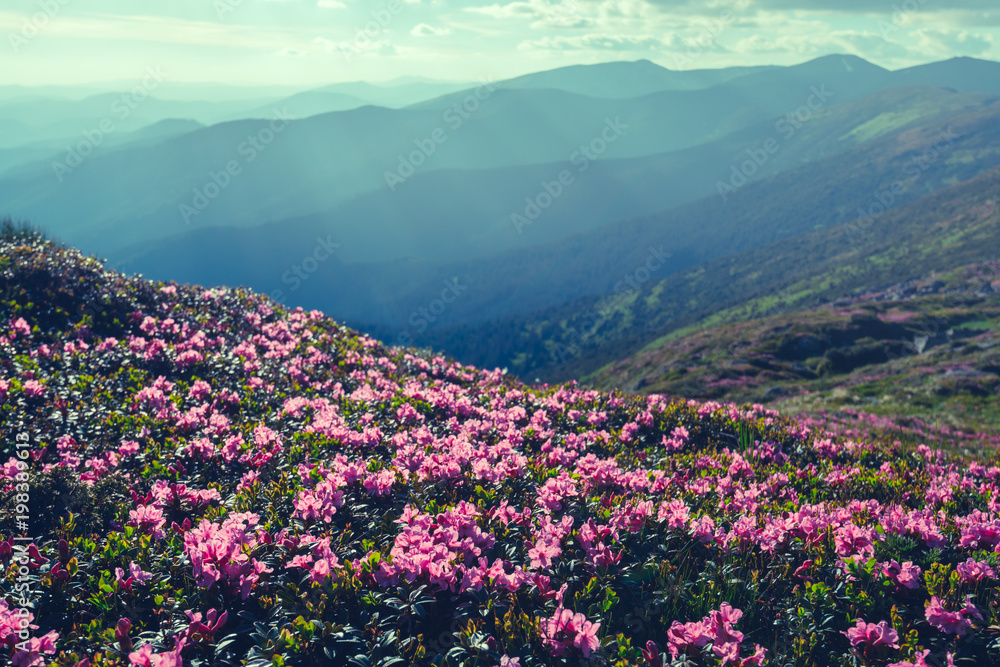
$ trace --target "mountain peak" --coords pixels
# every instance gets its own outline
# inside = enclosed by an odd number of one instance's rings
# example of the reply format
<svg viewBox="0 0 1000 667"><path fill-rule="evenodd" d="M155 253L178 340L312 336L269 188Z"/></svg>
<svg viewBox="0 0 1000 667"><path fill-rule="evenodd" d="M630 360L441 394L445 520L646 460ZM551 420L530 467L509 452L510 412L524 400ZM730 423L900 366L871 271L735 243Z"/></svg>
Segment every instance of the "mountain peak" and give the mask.
<svg viewBox="0 0 1000 667"><path fill-rule="evenodd" d="M860 57L852 54L827 54L793 67L805 68L817 65L842 67L850 71L888 71L883 68Z"/></svg>

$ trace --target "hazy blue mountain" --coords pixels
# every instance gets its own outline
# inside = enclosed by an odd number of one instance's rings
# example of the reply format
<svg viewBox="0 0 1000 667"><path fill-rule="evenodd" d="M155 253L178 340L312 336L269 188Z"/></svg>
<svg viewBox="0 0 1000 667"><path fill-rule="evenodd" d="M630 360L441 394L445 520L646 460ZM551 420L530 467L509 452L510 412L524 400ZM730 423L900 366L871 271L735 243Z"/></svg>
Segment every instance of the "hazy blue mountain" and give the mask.
<svg viewBox="0 0 1000 667"><path fill-rule="evenodd" d="M413 77L407 77L402 79L383 83L354 82L333 84L319 88L312 92L344 94L363 99L369 104L394 108L403 107L477 85L470 82L449 82L426 79L421 81Z"/></svg>
<svg viewBox="0 0 1000 667"><path fill-rule="evenodd" d="M1000 169L993 169L943 190L891 209L857 237L843 225L823 227L701 264L639 286L640 291L616 302L602 295L587 297L530 315L448 330L428 331L422 343L448 351L467 364L476 361L488 367L509 367L512 374L552 381L588 377L603 367L604 382L615 376L619 387L640 388L652 378L688 379L697 381L698 369L664 356L665 346L676 348L716 325L790 313L823 304L846 307L848 315L866 310L861 294L885 298L883 308L895 310L894 302L904 290L893 290L923 278L925 286L941 278L953 282L937 294L941 295L920 325L938 333L936 345L951 343L951 325L941 323L956 312L954 297L971 299L972 319L996 327L979 314L984 292L973 294L984 280L995 276L1000 247L996 201L1000 198ZM856 343L845 342L828 353L841 369L868 365L874 329L868 329ZM747 354L746 342L755 339L752 331L743 330L738 356L728 356L732 348L694 344L687 348L693 353L724 356L739 365L771 362ZM992 354L988 345L965 346L956 340L954 362L964 367L977 362L977 354ZM884 374L874 367L857 375L879 378L893 387L902 377L897 368ZM796 333L784 322L778 327L797 348ZM926 361L921 357L915 372L927 376ZM631 379L619 375L625 366L634 374ZM642 349L642 356L617 364ZM771 387L776 376L770 373L765 381ZM808 357L817 356L814 350L800 350ZM648 390L670 391L661 384ZM729 370L722 377L740 377ZM882 395L876 389L865 396Z"/></svg>
<svg viewBox="0 0 1000 667"><path fill-rule="evenodd" d="M1000 176L998 108L956 121L957 138L946 159L935 160L881 215L877 211L875 191L886 197L894 181L905 177L915 155L930 153L939 139L938 127L911 130L746 188L742 207L725 215L710 209L719 202L700 202L656 216L624 222L558 244L466 265L438 266L420 294L412 278L401 292L409 298L394 304L382 301L383 315L403 322L393 327L366 326L387 341L410 341L446 351L464 362L510 368L512 373L551 381L584 376L609 363L625 357L662 336L699 322L704 326L837 299L857 289L893 284L976 262L996 261L998 246L996 194ZM497 303L490 296L529 298L561 286L579 291L581 281L593 288L600 279L607 282L587 296L527 315L473 321ZM466 291L428 325L427 308L443 276L459 276ZM638 272L660 243L673 257L647 277ZM615 284L631 278L638 289L613 297ZM870 223L858 220L858 207L876 211ZM306 282L296 298L318 288L317 280ZM506 284L505 290L490 293L484 286ZM457 327L443 326L465 317L470 323ZM383 287L364 296L377 298L386 291Z"/></svg>
<svg viewBox="0 0 1000 667"><path fill-rule="evenodd" d="M190 119L203 125L217 122L237 111L245 112L260 105L261 101L208 103L168 101L151 98L139 99L128 94L113 93L94 96L81 100L69 100L52 98L23 100L17 99L4 103L0 101L0 148L30 147L34 144L44 143L62 146L73 146L85 139L88 133L92 136L99 133L102 137L129 133L164 120L175 119ZM102 128L111 128L110 132L101 132Z"/></svg>
<svg viewBox="0 0 1000 667"><path fill-rule="evenodd" d="M208 83L175 81L168 78L167 83L157 90L157 98L178 101L201 100L209 102L234 101L250 101L277 100L309 88L306 86L278 86L274 85L248 86L229 85L217 83ZM103 82L79 85L60 85L26 86L14 85L0 86L0 101L7 101L15 99L44 98L79 100L104 93L130 90L138 83L134 79Z"/></svg>
<svg viewBox="0 0 1000 667"><path fill-rule="evenodd" d="M995 96L961 95L937 88L908 87L888 90L863 99L834 106L790 134L776 131L774 123L753 127L720 140L689 149L647 157L598 161L592 164L570 162L481 170L441 170L418 174L393 193L381 190L363 195L333 209L299 219L285 220L231 235L282 236L300 247L319 234L334 234L355 263L405 257L433 260L486 256L499 251L547 243L627 217L659 211L709 195L720 195L719 182L731 187L733 166L745 163L752 155L765 157L748 181L774 174L837 153L905 127L946 118L996 102ZM207 247L212 244L197 231L181 242L150 242L148 246L163 266L171 256L190 257L190 246ZM530 221L527 199L545 202L551 191L559 193L550 206L538 207L539 219ZM143 248L132 248L111 254L111 258L134 257ZM198 277L199 282L225 281L225 272ZM564 188L557 176L567 170L573 179ZM246 259L252 265L270 264L265 256ZM760 152L769 139L774 139L775 153ZM146 270L141 262L127 268ZM882 120L889 113L896 123ZM217 252L229 252L224 244Z"/></svg>
<svg viewBox="0 0 1000 667"><path fill-rule="evenodd" d="M640 264L653 246L675 255L660 271L666 275L727 254L856 218L858 206L869 206L879 190L910 177L916 165L917 177L897 199L901 204L1000 164L1000 105L993 97L959 95L938 89L914 88L888 90L866 99L836 107L774 155L774 170L782 159L788 168L812 157L812 163L748 185L724 200L717 193L695 202L614 224L598 224L594 213L613 200L602 213L627 210L638 202L655 205L654 192L677 179L675 194L714 187L709 165L698 175L695 155L707 156L709 146L673 155L640 160L619 160L593 165L592 179L581 178L565 196L572 213L557 214L555 206L517 236L508 217L482 231L479 238L470 235L467 203L475 198L474 174L426 174L424 180L443 178L441 191L425 184L414 190L427 195L425 200L407 199L398 209L410 212L410 219L392 218L395 228L377 222L387 211L346 207L330 214L245 230L209 229L132 250L120 266L154 277L248 285L265 292L282 290L288 303L323 308L354 324L378 324L394 335L405 327L411 314L435 299L445 280L458 276L470 289L439 319L443 322L479 322L560 304L574 297L611 291L616 281ZM291 270L316 249L318 238L341 246L307 280L296 280ZM864 128L885 109L925 109L925 117L878 133ZM923 172L913 160L941 139L940 132L950 127L957 133L946 160L936 158ZM747 145L743 136L711 147L718 159L733 154L736 145ZM489 203L489 186L505 180L496 170L482 179L481 194ZM434 243L445 245L461 260L442 259ZM563 237L553 241L552 228L561 225ZM441 224L448 220L468 221L466 226ZM451 196L442 186L452 183Z"/></svg>
<svg viewBox="0 0 1000 667"><path fill-rule="evenodd" d="M722 84L695 90L668 90L628 99L595 98L561 90L508 87L467 89L399 110L370 106L293 121L274 134L264 118L223 123L159 141L95 154L73 168L54 172L51 163L0 178L0 197L11 214L29 218L68 241L104 255L136 254L135 245L213 226L248 227L296 219L301 228L341 228L360 260L373 261L405 253L434 260L483 254L551 241L625 217L670 208L742 181L737 171L769 145L779 152L751 167L748 180L772 174L871 140L912 123L986 101L904 89L888 90L893 78L886 70L851 56L830 56L787 68L753 69ZM566 168L590 167L546 212L543 220L517 235L509 216L528 212L527 198L534 198ZM613 70L635 68L637 80L659 70L649 62L611 64ZM955 68L968 68L971 88L980 62L955 61ZM844 106L872 90L882 92L858 107ZM442 84L417 83L373 87L391 90ZM561 73L569 81L595 68ZM337 84L344 95L356 84Z"/></svg>
<svg viewBox="0 0 1000 667"><path fill-rule="evenodd" d="M183 119L171 118L156 122L130 133L112 135L108 137L110 146L128 145L132 146L147 145L204 128L203 124L191 119Z"/></svg>
<svg viewBox="0 0 1000 667"><path fill-rule="evenodd" d="M66 137L39 141L13 148L0 149L0 174L16 175L15 170L30 170L35 172L49 170L53 161L65 159L66 145L79 141L80 137ZM168 119L144 126L131 132L119 131L109 134L101 140L100 146L96 147L93 155L98 155L127 146L134 147L153 145L169 138L197 130L205 126L196 121L180 119Z"/></svg>
<svg viewBox="0 0 1000 667"><path fill-rule="evenodd" d="M813 87L829 89L841 98L860 96L893 84L887 82L888 71L856 56L835 55L822 57L801 64L787 67L755 67L715 70L671 71L646 60L575 66L532 74L502 82L505 88L528 90L549 89L574 92L592 97L627 98L660 95L686 107L694 106L717 117L720 113L712 107L721 104L733 116L740 105L750 105L751 110L770 95L778 95L783 103L780 108L789 111L807 103ZM461 91L415 105L421 107L440 107L461 102L471 90ZM694 85L699 81L706 82L706 86Z"/></svg>
<svg viewBox="0 0 1000 667"><path fill-rule="evenodd" d="M966 57L958 57L943 61L921 65L892 72L890 76L893 85L929 85L950 88L960 92L981 92L1000 94L1000 63L996 62Z"/></svg>
<svg viewBox="0 0 1000 667"><path fill-rule="evenodd" d="M790 81L795 81L802 85L819 87L825 85L835 90L839 87L845 96L855 96L868 93L867 86L888 87L895 84L888 81L890 71L856 56L843 54L834 54L820 57L800 64L782 68L769 68L763 71L750 73L729 82L739 88L769 87L777 85L786 85Z"/></svg>
<svg viewBox="0 0 1000 667"><path fill-rule="evenodd" d="M129 90L97 94L78 100L47 97L41 98L35 97L9 100L0 104L0 120L17 121L31 127L51 133L68 129L70 134L77 134L106 118L129 128L170 118L190 118L207 125L260 107L271 100L265 99L211 102L203 101L185 101L162 99L157 96L158 91L170 85L165 81L157 85L151 80L145 93Z"/></svg>
<svg viewBox="0 0 1000 667"><path fill-rule="evenodd" d="M16 170L24 168L29 165L35 165L54 155L54 149L46 145L42 147L32 147L0 148L0 178L16 175ZM35 166L31 168L39 168Z"/></svg>
<svg viewBox="0 0 1000 667"><path fill-rule="evenodd" d="M334 84L311 90L303 91L249 111L242 111L232 116L229 120L244 118L264 118L271 117L275 108L285 111L292 117L301 118L338 111L345 111L369 105L398 108L407 106L468 87L470 83L452 83L429 80L419 80L414 77L407 77L402 80L380 84L357 82Z"/></svg>
<svg viewBox="0 0 1000 667"><path fill-rule="evenodd" d="M31 142L33 136L28 133L32 132L32 128L17 120L9 120L0 119L0 148ZM25 139L26 135L30 138Z"/></svg>
<svg viewBox="0 0 1000 667"><path fill-rule="evenodd" d="M250 137L269 130L267 121L251 120L220 124L147 148L138 148L89 159L60 182L51 172L0 181L0 197L14 214L30 217L73 243L105 253L132 243L177 234L192 226L226 225L247 226L330 209L368 191L389 190L387 171L404 175L442 169L470 169L566 162L584 158L588 145L591 157L603 159L635 157L691 147L776 118L811 99L818 105L826 94L837 96L837 86L814 90L804 75L793 75L786 87L777 82L733 89L735 82L700 91L670 91L627 100L596 99L554 90L481 90L486 100L471 109L435 108L435 102L400 110L366 107L293 121L264 151L246 146ZM181 217L180 205L194 206L200 193L230 161L239 161L240 173L196 216ZM836 83L842 92L848 89L848 76ZM394 179L399 191L411 184Z"/></svg>
<svg viewBox="0 0 1000 667"><path fill-rule="evenodd" d="M39 86L1 85L0 90L0 102L14 100L71 99L81 99L102 92L106 92L102 88L89 85L60 86L56 85Z"/></svg>
<svg viewBox="0 0 1000 667"><path fill-rule="evenodd" d="M664 91L693 90L711 87L751 73L780 68L769 66L674 71L646 60L630 62L614 62L590 65L575 65L513 78L504 82L505 87L520 89L557 89L597 97L624 99Z"/></svg>
<svg viewBox="0 0 1000 667"><path fill-rule="evenodd" d="M322 91L305 91L280 100L276 102L243 112L234 115L230 120L236 120L244 118L267 118L273 116L274 110L279 108L293 118L302 118L337 111L343 111L353 109L372 104L370 100L342 93Z"/></svg>

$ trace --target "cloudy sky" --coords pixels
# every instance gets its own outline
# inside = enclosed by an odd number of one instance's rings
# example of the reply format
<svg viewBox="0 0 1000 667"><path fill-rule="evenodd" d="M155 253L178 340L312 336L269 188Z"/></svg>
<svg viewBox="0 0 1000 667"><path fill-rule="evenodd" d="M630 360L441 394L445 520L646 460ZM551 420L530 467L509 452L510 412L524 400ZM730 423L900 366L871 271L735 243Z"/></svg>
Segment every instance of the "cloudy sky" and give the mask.
<svg viewBox="0 0 1000 667"><path fill-rule="evenodd" d="M0 5L0 85L76 84L136 79L149 66L161 67L175 81L304 86L354 80L383 81L406 75L465 81L488 77L501 78L570 64L646 58L674 70L757 64L792 64L830 53L852 53L892 69L961 55L1000 60L1000 3L993 0L738 0L700 2L676 0L5 0Z"/></svg>

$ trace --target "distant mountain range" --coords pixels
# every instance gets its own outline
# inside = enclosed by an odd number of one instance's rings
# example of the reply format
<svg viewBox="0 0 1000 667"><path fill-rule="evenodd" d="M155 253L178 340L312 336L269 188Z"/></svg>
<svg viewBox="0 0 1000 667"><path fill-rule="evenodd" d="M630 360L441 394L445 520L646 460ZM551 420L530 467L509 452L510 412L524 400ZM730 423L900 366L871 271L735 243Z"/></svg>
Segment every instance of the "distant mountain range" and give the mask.
<svg viewBox="0 0 1000 667"><path fill-rule="evenodd" d="M684 270L662 278L656 276L616 295L591 296L523 317L512 317L489 323L429 331L427 345L452 350L461 360L481 359L489 365L505 366L521 376L551 380L588 377L599 384L637 388L660 385L662 375L670 373L670 364L654 362L659 347L705 328L814 307L861 292L967 266L1000 261L1000 173L999 166L959 184L876 215L869 220L847 214L816 229L691 265ZM647 241L639 238L634 256L614 267L617 275L635 274ZM642 220L616 231L621 238L645 231ZM752 219L747 218L720 232L721 239ZM874 186L865 207L876 211L877 194ZM924 149L914 142L908 155L920 155ZM806 180L784 182L790 188L804 187ZM929 170L922 177L931 180L944 177ZM813 213L825 210L824 201L816 201ZM966 127L973 135L988 124ZM762 197L770 184L756 186Z"/></svg>
<svg viewBox="0 0 1000 667"><path fill-rule="evenodd" d="M1000 160L1000 63L960 58L892 72L856 57L835 54L795 66L672 71L645 60L569 67L496 82L452 83L421 81L340 84L264 99L232 98L210 103L149 99L85 156L50 138L0 151L0 206L76 246L109 258L115 267L162 280L250 286L290 304L319 309L388 340L433 346L479 366L504 366L527 379L584 377L636 353L660 337L755 316L776 291L793 294L796 308L841 295L883 275L879 243L923 253L933 236L914 236L913 230L942 224L942 210L961 215L991 189ZM0 89L0 131L49 133L95 123L114 98L103 94L57 104L50 99L6 98ZM942 270L973 261L964 238L940 254ZM909 276L910 260L894 256L887 266ZM845 253L865 268L849 271L837 263ZM845 251L845 229L864 242Z"/></svg>
<svg viewBox="0 0 1000 667"><path fill-rule="evenodd" d="M251 226L325 211L368 193L382 199L384 207L399 211L394 194L413 185L408 176L444 169L488 169L580 160L638 157L693 147L772 120L809 103L822 104L851 100L873 86L883 70L857 62L848 70L840 58L827 58L784 70L784 79L768 69L703 90L666 91L627 100L595 98L557 90L478 89L439 98L407 109L364 107L290 122L276 138L265 121L254 119L216 125L151 146L88 159L60 182L48 168L0 182L0 197L14 214L52 221L51 231L89 250L99 250L112 256L128 244L157 240L205 226ZM211 178L235 159L242 170L208 205L203 189L215 190ZM265 151L251 146L256 135L272 136ZM610 124L619 129L614 143L603 140ZM510 200L511 212L534 191ZM178 214L182 205L199 210L186 216ZM495 221L467 220L469 226Z"/></svg>
<svg viewBox="0 0 1000 667"><path fill-rule="evenodd" d="M724 202L715 184L730 177L728 166L746 159L746 148L774 131L773 125L704 147L649 158L601 161L579 175L543 216L517 233L509 217L520 193L538 194L539 183L567 165L475 172L433 172L414 179L413 187L396 193L403 202L380 209L383 198L361 197L331 214L237 231L219 228L151 244L125 268L210 284L228 279L270 292L291 287L280 276L314 246L316 237L329 236L342 245L336 256L321 266L313 280L303 281L294 297L305 306L328 308L355 325L406 326L406 317L430 300L444 278L460 275L476 288L440 318L439 324L481 321L558 305L580 296L605 293L650 245L668 244L676 258L663 271L678 271L710 258L849 218L856 207L833 201L849 194L860 206L873 196L872 179L879 173L902 175L913 147L906 128L944 128L954 120L975 124L956 141L953 154L977 154L978 162L935 163L902 199L912 199L1000 160L991 143L996 140L997 98L959 95L938 89L896 89L838 107L801 129L760 171L780 176L747 185ZM886 123L876 129L869 122L889 109L904 122L901 128ZM473 236L464 221L477 216L497 223ZM632 214L648 217L610 224L618 216ZM351 290L329 290L336 284L351 284ZM922 139L932 146L936 139L932 132Z"/></svg>

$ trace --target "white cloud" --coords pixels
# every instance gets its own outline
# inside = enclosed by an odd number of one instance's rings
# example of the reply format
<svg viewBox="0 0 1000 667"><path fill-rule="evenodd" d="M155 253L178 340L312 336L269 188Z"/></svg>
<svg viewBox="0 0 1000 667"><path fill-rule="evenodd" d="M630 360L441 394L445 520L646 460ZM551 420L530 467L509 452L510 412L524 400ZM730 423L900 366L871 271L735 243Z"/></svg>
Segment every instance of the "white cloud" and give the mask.
<svg viewBox="0 0 1000 667"><path fill-rule="evenodd" d="M233 24L211 21L190 20L151 15L127 15L89 14L78 16L60 16L45 27L45 34L50 37L90 40L97 42L115 41L157 43L271 50L278 50L286 47L289 41L294 41L300 33L299 29ZM14 12L0 11L0 30L19 30L24 17Z"/></svg>
<svg viewBox="0 0 1000 667"><path fill-rule="evenodd" d="M830 53L845 53L867 58L885 59L904 58L910 53L904 45L885 38L879 32L860 30L834 30L828 25L825 30L814 30L806 32L757 34L737 41L731 45L731 51L749 56L763 54L781 54L790 55L797 60L803 60Z"/></svg>
<svg viewBox="0 0 1000 667"><path fill-rule="evenodd" d="M448 35L451 31L446 28L437 28L425 23L420 23L411 29L411 34L417 37L442 36Z"/></svg>
<svg viewBox="0 0 1000 667"><path fill-rule="evenodd" d="M925 53L944 58L958 55L967 56L979 56L990 51L994 44L994 35L987 34L971 33L965 30L944 30L932 28L926 28L914 31L918 41L918 48Z"/></svg>
<svg viewBox="0 0 1000 667"><path fill-rule="evenodd" d="M575 36L547 36L537 40L522 41L517 47L521 50L546 50L550 51L571 50L630 51L645 51L662 49L665 45L661 39L648 35L613 35L590 34Z"/></svg>
<svg viewBox="0 0 1000 667"><path fill-rule="evenodd" d="M337 52L355 57L365 54L373 54L387 56L393 56L399 54L396 46L387 40L373 40L360 43L352 40L336 41L321 37L316 37L312 42L323 51L330 53Z"/></svg>
<svg viewBox="0 0 1000 667"><path fill-rule="evenodd" d="M506 4L495 4L477 7L466 7L463 11L496 19L505 19L512 20L521 19L529 22L532 28L580 28L594 26L594 19L584 15L582 7L573 0L563 0L559 2L552 2L548 0L517 0Z"/></svg>

